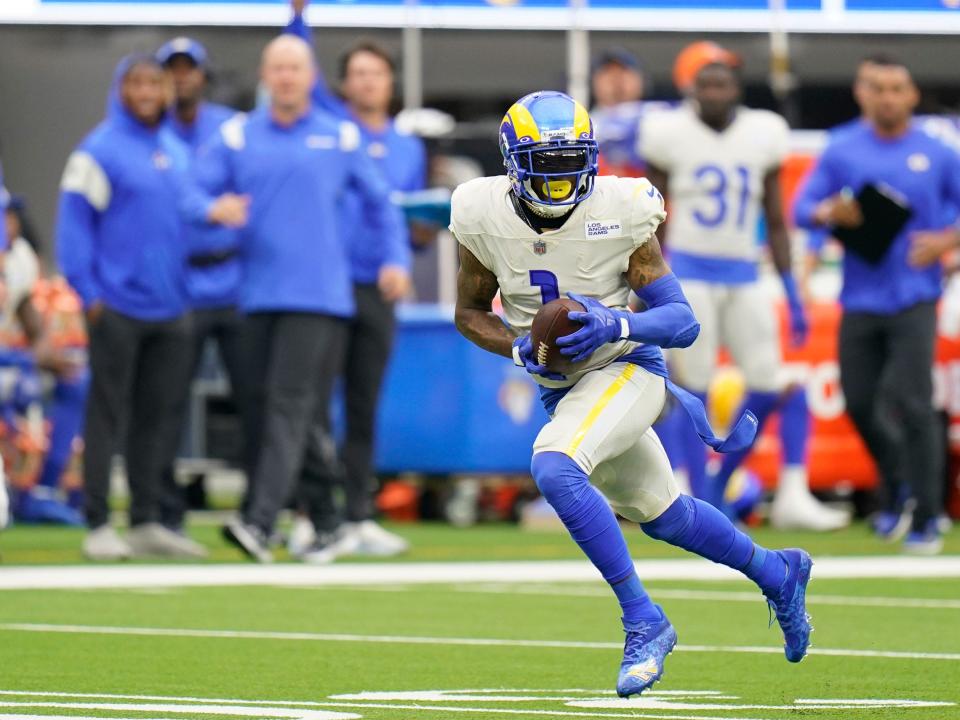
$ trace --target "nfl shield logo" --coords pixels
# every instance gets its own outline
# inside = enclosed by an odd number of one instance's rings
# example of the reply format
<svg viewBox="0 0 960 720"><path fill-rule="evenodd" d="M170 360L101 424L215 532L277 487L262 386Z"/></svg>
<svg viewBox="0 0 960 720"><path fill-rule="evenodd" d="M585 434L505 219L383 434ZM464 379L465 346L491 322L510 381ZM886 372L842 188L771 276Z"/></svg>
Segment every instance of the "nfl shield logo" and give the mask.
<svg viewBox="0 0 960 720"><path fill-rule="evenodd" d="M545 242L541 240L538 240L533 243L533 249L535 254L540 255L546 254L547 247Z"/></svg>

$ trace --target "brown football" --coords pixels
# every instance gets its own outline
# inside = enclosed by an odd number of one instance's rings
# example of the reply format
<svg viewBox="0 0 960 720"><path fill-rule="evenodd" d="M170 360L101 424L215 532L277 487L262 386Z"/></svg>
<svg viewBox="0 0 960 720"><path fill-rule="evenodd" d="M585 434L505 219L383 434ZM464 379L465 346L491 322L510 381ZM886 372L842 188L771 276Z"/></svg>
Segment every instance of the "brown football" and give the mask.
<svg viewBox="0 0 960 720"><path fill-rule="evenodd" d="M579 303L571 299L561 298L549 302L542 306L535 317L531 329L531 342L535 359L540 364L544 365L551 371L565 374L573 371L574 365L568 357L561 354L556 344L556 339L570 334L582 327L581 323L568 319L569 311L578 311L582 312L586 309Z"/></svg>

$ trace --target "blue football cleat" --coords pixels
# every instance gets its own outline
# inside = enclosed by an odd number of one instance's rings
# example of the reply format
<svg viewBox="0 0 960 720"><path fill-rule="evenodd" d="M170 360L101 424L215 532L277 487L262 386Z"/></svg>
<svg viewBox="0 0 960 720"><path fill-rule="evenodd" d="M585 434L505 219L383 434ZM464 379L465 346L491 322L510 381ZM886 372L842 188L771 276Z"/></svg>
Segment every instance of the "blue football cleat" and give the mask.
<svg viewBox="0 0 960 720"><path fill-rule="evenodd" d="M811 631L810 616L806 613L805 602L806 587L809 582L812 565L811 555L800 549L788 549L775 552L787 563L787 575L783 582L775 593L765 594L769 606L783 632L785 656L789 662L799 662L806 656Z"/></svg>
<svg viewBox="0 0 960 720"><path fill-rule="evenodd" d="M623 660L621 664L617 682L617 694L624 698L642 693L658 681L663 675L665 657L671 653L677 642L677 633L658 605L662 620L655 624L643 622L625 627L626 635Z"/></svg>

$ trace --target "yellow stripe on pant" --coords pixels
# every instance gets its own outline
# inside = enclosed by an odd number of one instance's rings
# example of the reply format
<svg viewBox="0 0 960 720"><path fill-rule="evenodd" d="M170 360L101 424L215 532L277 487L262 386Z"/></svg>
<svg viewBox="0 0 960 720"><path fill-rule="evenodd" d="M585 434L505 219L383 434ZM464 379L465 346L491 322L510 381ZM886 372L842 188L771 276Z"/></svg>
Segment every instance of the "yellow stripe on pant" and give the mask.
<svg viewBox="0 0 960 720"><path fill-rule="evenodd" d="M602 394L578 428L567 449L566 454L572 457L580 446L586 435L597 420L602 412L615 396L626 384L636 372L637 366L628 363L621 373Z"/></svg>

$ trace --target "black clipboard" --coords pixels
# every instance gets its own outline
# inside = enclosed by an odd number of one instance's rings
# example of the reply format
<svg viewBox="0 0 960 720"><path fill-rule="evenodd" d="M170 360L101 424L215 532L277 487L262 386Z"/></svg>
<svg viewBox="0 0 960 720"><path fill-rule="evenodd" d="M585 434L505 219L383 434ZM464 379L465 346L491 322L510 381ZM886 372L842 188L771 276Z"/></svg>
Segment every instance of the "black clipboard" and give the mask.
<svg viewBox="0 0 960 720"><path fill-rule="evenodd" d="M832 227L832 236L842 243L845 248L870 264L877 265L884 259L891 246L912 215L912 210L904 197L892 188L882 184L865 184L856 195L864 220L860 226L854 228Z"/></svg>

